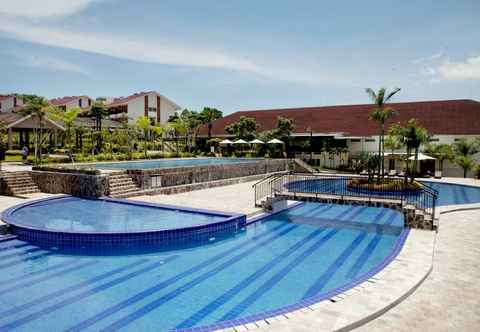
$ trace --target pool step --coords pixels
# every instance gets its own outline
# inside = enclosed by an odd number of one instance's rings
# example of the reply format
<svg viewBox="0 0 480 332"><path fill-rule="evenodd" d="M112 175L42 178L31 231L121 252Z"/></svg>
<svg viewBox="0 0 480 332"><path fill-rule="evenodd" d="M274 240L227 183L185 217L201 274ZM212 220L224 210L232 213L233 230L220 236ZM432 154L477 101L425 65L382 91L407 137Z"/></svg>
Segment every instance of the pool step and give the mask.
<svg viewBox="0 0 480 332"><path fill-rule="evenodd" d="M129 175L125 173L120 172L118 173L112 173L109 177L109 196L116 198L124 198L133 196L138 195L141 191L140 187L136 183Z"/></svg>
<svg viewBox="0 0 480 332"><path fill-rule="evenodd" d="M2 172L1 177L3 185L4 194L14 196L23 196L27 194L38 193L42 192L40 190L33 180L31 173L28 171L21 172Z"/></svg>

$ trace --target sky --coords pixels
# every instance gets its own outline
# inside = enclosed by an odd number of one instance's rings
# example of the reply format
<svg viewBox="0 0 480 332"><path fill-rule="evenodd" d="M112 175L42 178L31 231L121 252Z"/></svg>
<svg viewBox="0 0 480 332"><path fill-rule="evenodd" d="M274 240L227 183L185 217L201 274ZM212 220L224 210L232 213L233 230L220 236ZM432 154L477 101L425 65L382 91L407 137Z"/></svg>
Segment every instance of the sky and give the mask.
<svg viewBox="0 0 480 332"><path fill-rule="evenodd" d="M37 94L50 98L72 95L107 96L125 96L141 91L156 90L184 108L199 110L206 106L218 108L226 114L241 110L370 103L364 88L399 87L403 90L393 100L398 102L427 100L466 99L480 100L480 0L336 1L310 0L90 0L0 0L0 94L13 93Z"/></svg>

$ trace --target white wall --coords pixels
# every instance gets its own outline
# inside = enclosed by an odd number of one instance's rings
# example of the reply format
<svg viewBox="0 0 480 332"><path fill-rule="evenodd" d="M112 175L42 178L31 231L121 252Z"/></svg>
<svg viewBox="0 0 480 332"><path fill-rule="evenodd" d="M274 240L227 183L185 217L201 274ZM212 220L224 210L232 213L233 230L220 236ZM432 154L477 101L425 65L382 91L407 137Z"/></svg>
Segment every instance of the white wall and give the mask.
<svg viewBox="0 0 480 332"><path fill-rule="evenodd" d="M351 139L347 140L347 144L351 156L359 153L363 151L368 152L378 152L378 137L368 137L368 139L375 139L375 142L365 142L366 138L362 138L360 142L351 142ZM432 141L433 144L453 144L455 141L455 139L465 138L470 140L480 136L478 135L436 135L431 138L439 140L437 141ZM443 176L452 177L463 177L463 170L455 164L451 162L445 161L444 164ZM475 160L480 161L480 153L473 156ZM401 164L397 162L396 165L397 170L400 170ZM400 150L395 150L395 152L405 152L405 148ZM474 172L469 172L469 176L472 177L474 174ZM385 152L391 152L387 148ZM388 162L386 165L388 166Z"/></svg>
<svg viewBox="0 0 480 332"><path fill-rule="evenodd" d="M0 112L7 112L11 111L14 107L14 96L12 96L8 98L1 101L0 100L1 106ZM18 97L17 98L17 106L21 106L24 105L23 100L22 98Z"/></svg>
<svg viewBox="0 0 480 332"><path fill-rule="evenodd" d="M129 123L131 124L135 123L137 118L144 115L144 111L145 105L144 100L144 96L141 96L132 100L128 104L128 113ZM167 122L169 117L175 114L175 106L163 97L160 97L160 121L162 125ZM152 107L156 109L157 105L157 94L151 92L148 96L148 107ZM156 119L156 112L149 112L149 117Z"/></svg>

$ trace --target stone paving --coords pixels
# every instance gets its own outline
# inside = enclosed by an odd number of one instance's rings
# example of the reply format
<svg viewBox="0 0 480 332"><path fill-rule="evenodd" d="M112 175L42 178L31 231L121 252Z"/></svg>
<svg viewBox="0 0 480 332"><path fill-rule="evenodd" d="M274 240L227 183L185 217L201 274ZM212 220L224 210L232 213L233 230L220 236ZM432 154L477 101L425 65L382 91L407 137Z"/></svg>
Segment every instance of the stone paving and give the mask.
<svg viewBox="0 0 480 332"><path fill-rule="evenodd" d="M136 200L163 204L167 204L190 207L196 208L216 210L224 212L237 213L252 214L260 211L262 209L254 207L254 195L252 186L256 181L199 190L176 194L168 195L151 195L132 197L131 200Z"/></svg>
<svg viewBox="0 0 480 332"><path fill-rule="evenodd" d="M438 234L434 260L434 268L431 274L420 288L403 302L377 319L372 321L358 330L361 331L480 331L480 247L479 243L480 233L480 210L447 213L441 216L441 226Z"/></svg>

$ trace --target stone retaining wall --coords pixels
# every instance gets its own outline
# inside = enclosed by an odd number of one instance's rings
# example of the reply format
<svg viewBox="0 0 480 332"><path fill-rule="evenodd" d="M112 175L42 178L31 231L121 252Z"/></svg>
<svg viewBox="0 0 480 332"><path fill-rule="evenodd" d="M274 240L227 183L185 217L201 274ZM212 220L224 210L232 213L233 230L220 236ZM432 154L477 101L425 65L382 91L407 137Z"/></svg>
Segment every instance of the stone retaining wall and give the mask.
<svg viewBox="0 0 480 332"><path fill-rule="evenodd" d="M153 169L127 170L127 172L140 186L143 190L176 186L235 178L277 172L286 171L288 167L288 160L284 159L267 159L255 161L231 164L211 165L205 166Z"/></svg>
<svg viewBox="0 0 480 332"><path fill-rule="evenodd" d="M32 171L32 178L42 192L49 193L61 193L84 197L97 197L106 196L108 192L108 176L104 175L90 175L78 173L68 173L45 171Z"/></svg>

